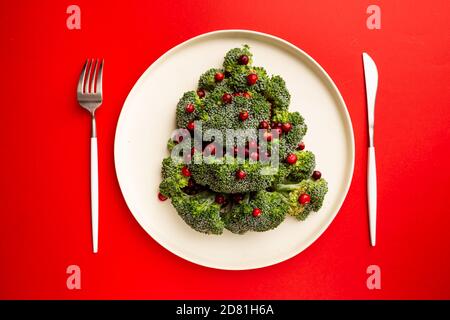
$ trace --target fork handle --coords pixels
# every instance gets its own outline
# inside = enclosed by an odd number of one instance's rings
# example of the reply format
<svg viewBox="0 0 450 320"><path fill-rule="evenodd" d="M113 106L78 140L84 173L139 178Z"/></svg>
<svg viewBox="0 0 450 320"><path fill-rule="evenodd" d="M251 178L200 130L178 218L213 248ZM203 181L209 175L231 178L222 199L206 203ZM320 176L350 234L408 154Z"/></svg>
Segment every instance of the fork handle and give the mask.
<svg viewBox="0 0 450 320"><path fill-rule="evenodd" d="M375 153L375 149L372 145L368 150L368 166L367 189L369 216L370 238L372 247L376 245L376 230L377 208L377 187L376 168Z"/></svg>
<svg viewBox="0 0 450 320"><path fill-rule="evenodd" d="M98 163L97 140L97 136L93 136L91 139L91 200L91 211L92 233L92 238L93 252L96 253L98 252L98 230L99 214L98 187ZM96 122L93 122L94 127Z"/></svg>

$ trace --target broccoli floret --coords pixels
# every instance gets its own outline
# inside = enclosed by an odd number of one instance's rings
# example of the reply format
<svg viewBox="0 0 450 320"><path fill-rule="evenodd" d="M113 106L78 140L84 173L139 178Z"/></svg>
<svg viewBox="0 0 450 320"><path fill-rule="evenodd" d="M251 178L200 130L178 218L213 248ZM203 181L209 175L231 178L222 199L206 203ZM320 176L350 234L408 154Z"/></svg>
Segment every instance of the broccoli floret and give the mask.
<svg viewBox="0 0 450 320"><path fill-rule="evenodd" d="M279 150L280 154L280 158L284 158L290 153L294 152L300 142L301 142L307 131L307 126L305 122L303 117L297 112L278 111L272 116L272 121L277 122L284 123L289 122L292 126L291 130L287 133L283 134L282 138L280 140L280 148Z"/></svg>
<svg viewBox="0 0 450 320"><path fill-rule="evenodd" d="M305 220L308 215L313 211L316 212L321 208L325 195L328 191L328 183L322 178L316 181L311 179L303 180L297 184L280 184L275 186L275 190L283 195L285 200L289 205L288 214L289 214L295 217L299 220ZM299 201L299 197L304 194L308 194L310 197L310 203L301 204Z"/></svg>
<svg viewBox="0 0 450 320"><path fill-rule="evenodd" d="M251 163L247 159L243 163L239 163L238 159L229 156L225 156L225 159L215 161L213 157L198 164L191 164L190 168L192 176L197 183L208 187L215 192L230 193L243 193L262 190L267 188L271 185L275 178L275 175L263 174L266 167L271 167L267 164L265 165L260 162L255 163ZM245 173L245 179L237 179L236 174L240 169Z"/></svg>
<svg viewBox="0 0 450 320"><path fill-rule="evenodd" d="M205 192L192 196L185 194L180 194L172 198L172 203L180 216L190 227L197 231L208 234L220 234L223 232L224 222L222 221L220 212L221 206L214 202L214 194L209 192Z"/></svg>
<svg viewBox="0 0 450 320"><path fill-rule="evenodd" d="M213 104L207 101L208 115L208 119L203 122L203 130L216 129L221 131L223 135L222 140L225 144L225 139L230 137L226 135L228 129L251 129L255 130L255 135L257 134L256 130L262 120L268 119L270 116L270 105L261 95L254 93L251 98L246 98L242 96L234 96L232 102L233 103L226 104L219 102ZM244 122L240 118L240 112L248 112L248 117Z"/></svg>
<svg viewBox="0 0 450 320"><path fill-rule="evenodd" d="M252 53L248 50L250 49L248 45L245 45L241 48L235 48L228 51L225 56L223 66L226 72L232 73L235 72L241 72L247 68L249 66L251 66L252 62ZM247 55L249 59L249 61L247 65L243 65L239 64L239 58L243 55Z"/></svg>
<svg viewBox="0 0 450 320"><path fill-rule="evenodd" d="M267 83L267 88L265 92L266 98L273 103L273 111L287 111L289 106L291 97L289 92L286 87L285 81L279 76L273 76Z"/></svg>
<svg viewBox="0 0 450 320"><path fill-rule="evenodd" d="M289 166L289 180L299 182L309 178L313 172L315 167L315 155L310 151L297 151L293 153L297 156L297 160L295 164Z"/></svg>
<svg viewBox="0 0 450 320"><path fill-rule="evenodd" d="M201 112L202 108L202 101L198 96L195 91L189 91L184 93L182 98L179 101L176 108L176 124L178 128L185 128L190 121L193 121L198 118ZM195 109L193 112L186 112L186 106L191 103Z"/></svg>
<svg viewBox="0 0 450 320"><path fill-rule="evenodd" d="M218 84L215 80L215 74L217 73L221 73L225 72L221 69L212 68L207 71L201 75L198 83L198 87L202 89L210 90L210 91L214 89L214 87Z"/></svg>
<svg viewBox="0 0 450 320"><path fill-rule="evenodd" d="M248 231L253 231L262 232L276 228L284 219L289 206L281 194L276 192L260 191L254 196L247 194L246 195L241 203L235 206L231 211L224 214L223 219L225 223L225 228L234 233L242 234ZM259 216L253 216L253 209L258 208L262 211Z"/></svg>
<svg viewBox="0 0 450 320"><path fill-rule="evenodd" d="M268 81L269 83L269 78L265 69L261 67L251 67L253 68L248 68L240 70L237 72L232 73L229 79L229 85L237 92L243 92L247 91L258 92L264 94L267 87ZM257 74L258 79L254 85L249 85L247 81L247 76L252 73Z"/></svg>
<svg viewBox="0 0 450 320"><path fill-rule="evenodd" d="M182 189L188 185L188 177L185 177L181 172L184 165L183 163L179 163L174 161L171 157L168 157L163 160L162 165L162 171L163 181L160 183L159 188L160 193L165 196L170 198L179 194L182 193Z"/></svg>

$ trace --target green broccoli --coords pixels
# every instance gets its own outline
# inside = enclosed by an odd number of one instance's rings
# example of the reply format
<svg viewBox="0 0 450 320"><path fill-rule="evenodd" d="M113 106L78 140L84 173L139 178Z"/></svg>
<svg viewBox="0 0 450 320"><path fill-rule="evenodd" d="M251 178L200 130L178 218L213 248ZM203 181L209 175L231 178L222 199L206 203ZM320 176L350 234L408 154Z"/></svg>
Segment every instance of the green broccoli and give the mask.
<svg viewBox="0 0 450 320"><path fill-rule="evenodd" d="M249 160L245 160L241 164L239 159L229 156L225 156L224 159L216 159L212 157L198 164L194 163L189 166L192 176L197 183L208 187L215 192L229 193L233 194L238 193L242 193L261 190L268 188L275 179L275 175L263 174L262 170L271 166L267 164L265 165L260 162L250 163ZM245 176L241 180L236 176L241 170Z"/></svg>
<svg viewBox="0 0 450 320"><path fill-rule="evenodd" d="M176 108L176 124L178 128L186 128L187 124L192 121L198 118L202 109L202 102L195 91L189 91L184 93L182 98L179 101ZM193 111L188 113L187 109L188 104L193 106Z"/></svg>
<svg viewBox="0 0 450 320"><path fill-rule="evenodd" d="M275 186L275 191L283 195L285 203L289 204L288 214L289 214L295 217L299 220L305 220L308 215L313 211L316 212L321 208L325 195L328 191L328 185L325 179L322 178L316 181L311 179L303 180L299 183L295 184L279 184ZM300 200L301 195L306 195L310 197L310 200L302 204Z"/></svg>
<svg viewBox="0 0 450 320"><path fill-rule="evenodd" d="M275 228L284 220L286 212L302 221L313 211L319 210L328 189L327 182L316 175L317 181L310 178L315 166L315 155L309 151L298 151L297 148L307 131L305 120L298 112L288 112L291 97L281 76L269 76L264 68L252 66L253 58L248 46L244 44L243 48L234 48L226 53L222 68L212 68L202 74L198 82L198 91L187 91L179 101L176 110L176 127L185 129L183 133L175 134L167 143L168 151L184 150L177 157L164 159L162 165L162 181L159 186L160 194L170 199L183 220L195 230L209 234L221 234L225 227L235 233L244 233L248 231L265 231ZM202 126L204 140L193 145L192 132L199 132ZM276 168L270 160L278 154L280 162ZM296 154L297 160L293 159L292 153ZM257 132L260 127L264 132ZM228 152L224 156L221 151ZM224 75L216 76L219 72Z"/></svg>
<svg viewBox="0 0 450 320"><path fill-rule="evenodd" d="M162 165L162 171L163 181L160 183L159 188L160 193L165 196L170 198L174 196L178 195L182 193L182 189L188 185L189 178L182 174L183 163L179 163L175 161L170 157L168 157L163 160Z"/></svg>
<svg viewBox="0 0 450 320"><path fill-rule="evenodd" d="M272 116L272 121L282 123L290 123L292 127L288 133L284 133L280 141L280 145L279 154L280 158L284 158L290 153L294 152L300 142L301 142L307 131L307 126L305 122L303 117L297 112L278 111Z"/></svg>
<svg viewBox="0 0 450 320"><path fill-rule="evenodd" d="M226 72L232 73L235 72L242 72L252 65L252 53L248 50L250 49L248 45L245 45L241 48L236 48L229 50L226 54L224 59L223 66ZM247 56L249 60L247 64L248 65L241 65L239 62L239 58L244 55L245 55Z"/></svg>
<svg viewBox="0 0 450 320"><path fill-rule="evenodd" d="M289 92L286 87L285 81L279 76L273 76L267 83L267 88L265 92L266 98L273 103L273 111L287 111L289 106L291 97Z"/></svg>
<svg viewBox="0 0 450 320"><path fill-rule="evenodd" d="M202 122L203 130L212 129L216 129L221 131L223 135L222 140L224 143L229 136L226 132L230 129L253 129L256 136L256 130L262 120L268 119L270 116L270 104L260 95L256 93L250 98L246 98L242 96L234 96L231 103L215 102L214 104L210 100L205 101L206 107L208 110L208 119ZM248 117L245 121L241 120L241 113L247 113Z"/></svg>
<svg viewBox="0 0 450 320"><path fill-rule="evenodd" d="M288 179L294 181L299 182L306 179L310 178L314 170L315 166L315 155L310 151L297 151L293 153L297 156L297 160L295 164L289 166L289 175Z"/></svg>
<svg viewBox="0 0 450 320"><path fill-rule="evenodd" d="M199 232L210 234L219 234L223 233L224 223L221 218L221 205L215 203L213 193L207 191L196 195L188 195L183 193L175 196L172 199L172 203L180 216L190 227Z"/></svg>
<svg viewBox="0 0 450 320"><path fill-rule="evenodd" d="M266 90L269 80L269 78L265 69L261 67L252 67L250 68L243 69L238 72L233 72L229 80L229 86L233 88L237 92L247 92L245 91L258 92L264 94ZM247 79L248 75L253 73L257 75L258 79L254 85L249 85Z"/></svg>
<svg viewBox="0 0 450 320"><path fill-rule="evenodd" d="M201 75L199 80L198 83L198 87L202 89L205 89L210 91L214 89L218 83L215 81L215 77L216 73L221 73L225 72L221 69L213 68L207 71Z"/></svg>
<svg viewBox="0 0 450 320"><path fill-rule="evenodd" d="M248 231L254 231L261 232L276 228L284 219L287 211L289 207L288 203L284 200L282 195L276 192L260 191L255 194L257 195L246 194L243 200L240 204L234 206L232 210L223 214L223 219L225 223L225 228L234 233L242 234ZM255 216L255 209L259 209L259 215Z"/></svg>

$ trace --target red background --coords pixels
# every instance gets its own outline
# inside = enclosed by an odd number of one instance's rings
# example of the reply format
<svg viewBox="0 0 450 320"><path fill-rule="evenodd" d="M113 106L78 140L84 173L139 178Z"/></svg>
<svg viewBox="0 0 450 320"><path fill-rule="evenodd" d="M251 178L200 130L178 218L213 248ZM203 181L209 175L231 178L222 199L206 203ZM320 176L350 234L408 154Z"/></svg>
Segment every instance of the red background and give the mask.
<svg viewBox="0 0 450 320"><path fill-rule="evenodd" d="M450 22L448 1L239 1L128 1L118 4L113 1L79 1L74 2L81 7L81 30L67 30L66 9L72 2L58 1L4 1L0 2L1 70L0 90L2 98L0 136L2 152L0 162L0 298L52 298L59 299L112 298L273 298L310 299L450 298L450 201L449 190L450 94ZM205 268L180 259L154 242L135 221L124 202L115 176L113 150L115 127L123 102L136 80L150 64L171 47L194 36L214 29L252 29L282 37L306 51L324 67L335 81L347 104L353 123L356 146L355 172L348 196L339 214L324 234L309 248L298 256L277 265L253 271L230 272ZM75 89L81 67L87 57L105 57L104 103L98 113L100 201L100 252L96 256L91 253L89 185L89 115L76 104ZM361 51L368 51L378 65L380 78L376 112L376 138L379 189L378 242L374 249L369 246L366 195L367 128ZM371 4L379 4L382 15L382 30L367 30L365 9ZM67 290L66 285L66 267L72 264L80 265L82 290ZM382 290L368 290L366 268L373 263L381 267Z"/></svg>

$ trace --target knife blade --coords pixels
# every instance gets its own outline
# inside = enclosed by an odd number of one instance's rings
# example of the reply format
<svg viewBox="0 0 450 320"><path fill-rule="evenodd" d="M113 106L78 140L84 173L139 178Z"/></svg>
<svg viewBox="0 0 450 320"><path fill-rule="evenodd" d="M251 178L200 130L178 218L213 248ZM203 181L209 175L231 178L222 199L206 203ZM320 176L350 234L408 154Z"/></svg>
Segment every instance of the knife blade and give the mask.
<svg viewBox="0 0 450 320"><path fill-rule="evenodd" d="M369 140L368 156L367 181L368 208L369 212L369 225L371 246L375 246L376 242L376 231L377 209L377 189L376 166L375 156L374 137L374 116L376 95L378 86L378 71L375 63L371 57L366 53L362 53L363 59L365 83L368 118Z"/></svg>

